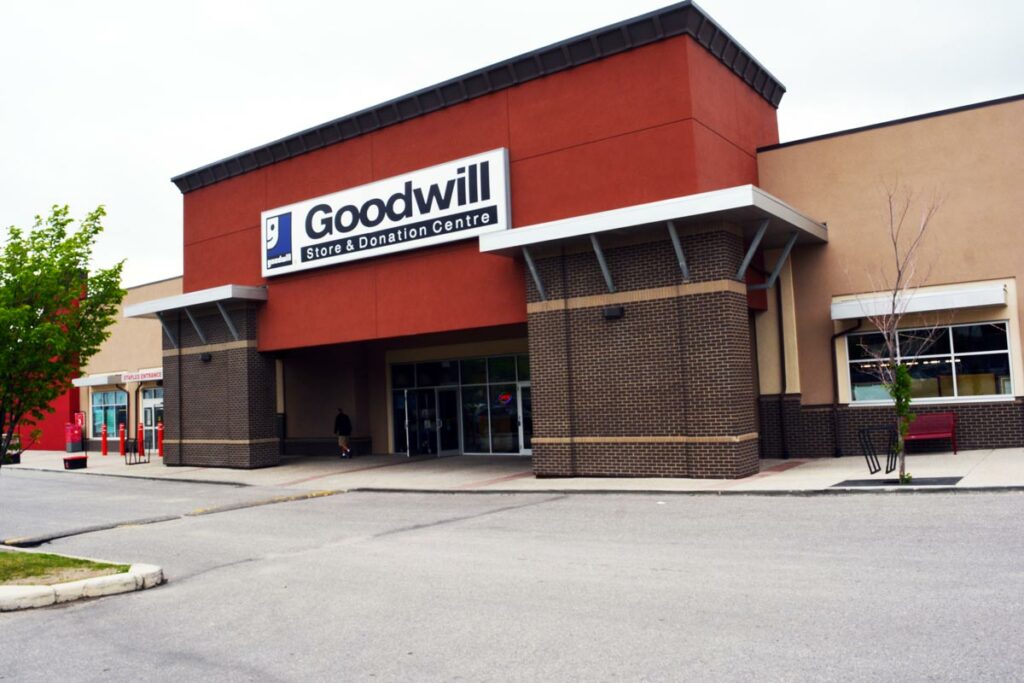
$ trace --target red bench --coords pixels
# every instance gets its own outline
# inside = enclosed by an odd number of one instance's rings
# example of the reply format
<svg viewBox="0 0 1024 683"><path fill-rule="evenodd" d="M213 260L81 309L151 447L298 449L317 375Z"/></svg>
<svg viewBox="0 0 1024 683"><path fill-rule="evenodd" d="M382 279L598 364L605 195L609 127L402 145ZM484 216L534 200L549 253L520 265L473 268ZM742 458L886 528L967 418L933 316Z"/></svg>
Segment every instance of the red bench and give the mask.
<svg viewBox="0 0 1024 683"><path fill-rule="evenodd" d="M87 467L87 455L83 454L73 455L64 456L64 469L68 470L71 469L82 469Z"/></svg>
<svg viewBox="0 0 1024 683"><path fill-rule="evenodd" d="M957 454L956 427L956 414L952 412L944 412L918 415L910 425L908 434L905 438L906 442L924 440L951 439L954 453Z"/></svg>

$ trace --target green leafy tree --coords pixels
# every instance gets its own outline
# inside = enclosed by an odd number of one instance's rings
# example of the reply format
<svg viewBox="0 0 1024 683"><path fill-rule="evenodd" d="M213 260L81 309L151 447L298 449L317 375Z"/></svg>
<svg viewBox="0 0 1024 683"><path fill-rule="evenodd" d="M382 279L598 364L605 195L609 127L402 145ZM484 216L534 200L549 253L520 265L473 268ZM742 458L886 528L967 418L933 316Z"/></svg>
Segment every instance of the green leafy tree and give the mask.
<svg viewBox="0 0 1024 683"><path fill-rule="evenodd" d="M103 229L101 221L106 214L102 205L85 216L75 231L68 207L55 205L46 219L37 216L33 229L27 232L13 226L9 227L6 242L0 248L0 463L4 462L19 427L31 427L43 418L51 402L69 390L74 375L98 350L107 337L125 292L120 285L123 261L110 268L89 272L89 261L96 239Z"/></svg>

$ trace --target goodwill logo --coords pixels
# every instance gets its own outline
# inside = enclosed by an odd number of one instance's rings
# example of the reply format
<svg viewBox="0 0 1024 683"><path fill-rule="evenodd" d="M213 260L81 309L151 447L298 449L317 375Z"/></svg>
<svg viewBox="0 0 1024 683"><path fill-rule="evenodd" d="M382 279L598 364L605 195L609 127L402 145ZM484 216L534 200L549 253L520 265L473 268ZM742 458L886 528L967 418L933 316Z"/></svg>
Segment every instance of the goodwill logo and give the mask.
<svg viewBox="0 0 1024 683"><path fill-rule="evenodd" d="M508 189L507 150L499 149L263 212L263 275L267 277L469 238L510 227Z"/></svg>
<svg viewBox="0 0 1024 683"><path fill-rule="evenodd" d="M266 218L264 234L265 235L266 269L272 269L292 264L291 213L287 213Z"/></svg>

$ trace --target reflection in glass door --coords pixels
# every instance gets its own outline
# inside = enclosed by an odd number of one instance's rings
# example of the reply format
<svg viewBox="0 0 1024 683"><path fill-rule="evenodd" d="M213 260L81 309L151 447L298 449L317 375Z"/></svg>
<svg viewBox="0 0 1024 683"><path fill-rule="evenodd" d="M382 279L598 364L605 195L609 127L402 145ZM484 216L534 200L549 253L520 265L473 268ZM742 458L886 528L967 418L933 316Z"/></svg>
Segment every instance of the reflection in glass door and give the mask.
<svg viewBox="0 0 1024 683"><path fill-rule="evenodd" d="M144 438L144 446L147 451L156 448L157 442L157 425L163 423L163 387L142 389L142 403Z"/></svg>
<svg viewBox="0 0 1024 683"><path fill-rule="evenodd" d="M459 404L458 389L437 389L437 421L438 453L442 455L455 455L460 453Z"/></svg>
<svg viewBox="0 0 1024 683"><path fill-rule="evenodd" d="M434 389L421 389L407 392L407 396L412 395L416 399L407 406L410 417L409 439L409 455L426 455L437 454L438 450L437 427L437 412L436 393Z"/></svg>
<svg viewBox="0 0 1024 683"><path fill-rule="evenodd" d="M518 384L519 392L519 430L520 442L522 446L521 452L525 454L532 454L532 399L531 384L528 382Z"/></svg>
<svg viewBox="0 0 1024 683"><path fill-rule="evenodd" d="M516 453L520 452L519 441L519 432L517 390L516 384L501 384L489 386L490 402L491 438L492 453Z"/></svg>

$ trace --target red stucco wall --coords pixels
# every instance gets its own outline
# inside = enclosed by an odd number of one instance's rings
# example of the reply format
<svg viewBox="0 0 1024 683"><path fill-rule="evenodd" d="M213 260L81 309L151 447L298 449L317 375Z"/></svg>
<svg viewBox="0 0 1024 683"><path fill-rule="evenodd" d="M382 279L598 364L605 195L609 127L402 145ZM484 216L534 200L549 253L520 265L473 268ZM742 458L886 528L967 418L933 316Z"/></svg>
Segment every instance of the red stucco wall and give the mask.
<svg viewBox="0 0 1024 683"><path fill-rule="evenodd" d="M22 427L19 431L24 445L29 444L31 431L37 427L42 430L42 437L29 450L65 450L65 424L74 422L74 413L79 410L79 392L78 388L73 388L51 403L50 407L55 411L51 413L46 413L44 419L39 421L36 425Z"/></svg>
<svg viewBox="0 0 1024 683"><path fill-rule="evenodd" d="M184 288L186 292L228 283L269 285L269 299L259 318L259 348L271 350L525 322L526 314L522 266L515 259L479 253L476 240L410 251L266 280L260 274L260 211L500 147L509 148L513 226L520 226L757 181L756 147L778 142L775 109L687 36L656 43L457 105L188 193L184 198Z"/></svg>

